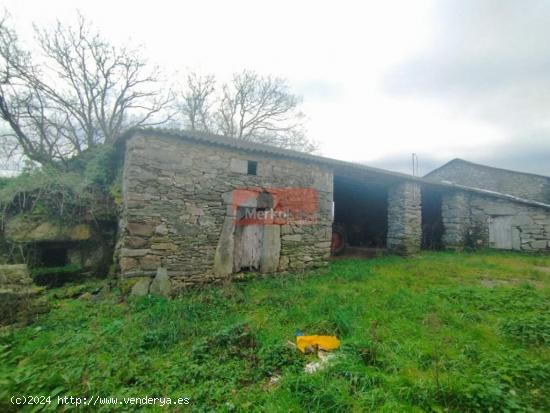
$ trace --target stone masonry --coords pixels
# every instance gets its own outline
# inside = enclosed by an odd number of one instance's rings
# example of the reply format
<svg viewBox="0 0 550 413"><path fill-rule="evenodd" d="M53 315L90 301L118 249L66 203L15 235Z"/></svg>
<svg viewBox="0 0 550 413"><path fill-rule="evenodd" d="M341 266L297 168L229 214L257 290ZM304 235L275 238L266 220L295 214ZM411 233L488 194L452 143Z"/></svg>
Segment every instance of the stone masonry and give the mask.
<svg viewBox="0 0 550 413"><path fill-rule="evenodd" d="M25 264L17 264L15 265L0 265L0 326L15 323L25 323L29 322L38 314L47 312L49 308L46 299L40 295L44 289L33 284L28 268Z"/></svg>
<svg viewBox="0 0 550 413"><path fill-rule="evenodd" d="M412 182L402 182L390 187L388 194L388 223L387 246L388 251L393 253L408 254L412 254L420 251L422 230L421 229L421 194L419 185Z"/></svg>
<svg viewBox="0 0 550 413"><path fill-rule="evenodd" d="M136 134L126 141L123 181L123 212L120 224L119 265L123 277L153 276L159 267L165 267L175 288L226 277L233 271L222 266L231 260L233 237L235 232L231 199L235 190L263 191L273 188L313 188L317 194L318 209L313 223L302 225L293 224L269 225L264 232L264 250L262 257L262 267L266 272L295 271L325 264L330 254L332 195L332 171L317 164L303 162L226 147L194 142L175 137ZM247 173L247 161L257 162L256 175Z"/></svg>
<svg viewBox="0 0 550 413"><path fill-rule="evenodd" d="M452 191L442 196L442 217L443 225L445 229L442 238L443 245L447 248L452 249L462 249L466 242L468 233L470 226L469 199L469 194L462 191Z"/></svg>
<svg viewBox="0 0 550 413"><path fill-rule="evenodd" d="M490 167L473 163L459 159L455 159L426 175L426 178L439 181L444 180L469 187L485 189L518 197L550 204L550 177Z"/></svg>
<svg viewBox="0 0 550 413"><path fill-rule="evenodd" d="M550 209L497 198L472 192L460 191L455 191L445 195L442 200L442 216L445 229L442 241L447 248L461 248L466 245L475 248L488 248L495 247L490 243L489 228L491 221L499 217L509 217L513 240L512 249L526 251L550 252Z"/></svg>
<svg viewBox="0 0 550 413"><path fill-rule="evenodd" d="M435 185L441 193L441 222L444 228L442 243L445 247L457 249L467 246L476 248L499 247L509 241L510 249L550 252L550 209L529 199L513 199L497 193L482 193L476 188L466 189L380 170L372 170L364 166L249 143L228 138L167 131L141 130L131 134L124 140L123 199L116 255L122 277L139 279L134 289L146 293L153 290L152 276L163 275L163 290L176 291L190 285L231 278L236 273L247 271L267 273L294 272L325 265L330 257L333 213L333 174L357 174L355 178L379 179L387 187L387 249L389 253L414 254L420 250L422 235L422 205L420 185ZM306 207L314 204L315 208L303 219L272 218L268 220L247 222L249 213L254 212L264 217L274 210L273 205ZM529 194L544 194L544 185L532 184Z"/></svg>

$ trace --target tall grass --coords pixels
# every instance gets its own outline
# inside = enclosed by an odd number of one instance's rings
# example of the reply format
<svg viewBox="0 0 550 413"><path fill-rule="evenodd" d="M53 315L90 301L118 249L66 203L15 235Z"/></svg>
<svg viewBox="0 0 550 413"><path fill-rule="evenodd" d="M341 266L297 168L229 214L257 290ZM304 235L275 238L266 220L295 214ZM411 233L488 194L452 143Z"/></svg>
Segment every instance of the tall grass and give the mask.
<svg viewBox="0 0 550 413"><path fill-rule="evenodd" d="M550 411L550 348L549 344L550 306L550 257L487 252L483 253L426 253L414 258L385 257L369 260L338 260L325 270L282 277L273 277L191 291L172 301L151 297L123 300L115 289L96 302L72 298L51 298L56 309L31 325L5 334L0 339L0 411L18 411L6 400L13 394L73 395L94 394L109 396L191 397L191 411L305 411L310 412L389 411ZM314 374L304 373L303 366L317 356L303 355L288 345L297 330L314 334L336 334L343 344L327 368ZM54 411L58 407L52 404L44 409ZM115 411L106 405L98 410ZM62 297L58 290L52 296Z"/></svg>

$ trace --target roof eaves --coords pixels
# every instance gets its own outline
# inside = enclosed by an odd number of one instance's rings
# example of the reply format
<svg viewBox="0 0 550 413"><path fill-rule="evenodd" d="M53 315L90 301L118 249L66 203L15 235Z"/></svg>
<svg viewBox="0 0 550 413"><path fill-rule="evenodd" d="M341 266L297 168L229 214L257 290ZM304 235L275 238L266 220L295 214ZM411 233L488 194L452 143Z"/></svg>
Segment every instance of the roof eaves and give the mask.
<svg viewBox="0 0 550 413"><path fill-rule="evenodd" d="M213 144L225 147L266 154L313 162L332 167L349 168L369 173L373 173L404 180L446 188L450 188L477 193L516 202L550 209L550 205L543 203L493 191L456 184L449 181L438 181L423 177L419 177L368 166L362 164L309 154L258 143L250 142L224 136L201 132L193 132L174 129L158 128L135 128L125 132L120 138L123 141L137 135L146 136L155 135L190 140L205 144ZM459 161L468 162L457 158L449 162Z"/></svg>
<svg viewBox="0 0 550 413"><path fill-rule="evenodd" d="M431 171L423 177L427 177L453 163L457 162L461 162L466 164L475 166L480 167L486 169L494 170L518 174L543 178L550 180L550 176L520 171L496 167L482 164L469 161L459 158L455 158L450 161Z"/></svg>

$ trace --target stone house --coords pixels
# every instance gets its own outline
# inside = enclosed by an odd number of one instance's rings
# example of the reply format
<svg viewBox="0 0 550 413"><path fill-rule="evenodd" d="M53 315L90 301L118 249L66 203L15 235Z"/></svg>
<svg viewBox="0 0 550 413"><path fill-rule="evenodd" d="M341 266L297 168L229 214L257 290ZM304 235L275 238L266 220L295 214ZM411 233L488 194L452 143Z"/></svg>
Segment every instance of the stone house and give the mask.
<svg viewBox="0 0 550 413"><path fill-rule="evenodd" d="M508 194L522 198L550 204L550 177L528 173L514 171L482 165L456 158L425 175L425 178L441 181L446 181L470 187L479 188L494 191L500 193Z"/></svg>
<svg viewBox="0 0 550 413"><path fill-rule="evenodd" d="M268 273L294 271L325 265L330 256L333 229L337 224L345 235L346 243L355 248L370 248L405 254L415 253L421 248L491 247L535 251L550 251L550 202L532 192L517 193L504 188L504 192L440 179L435 175L421 178L366 166L205 133L157 129L138 129L127 132L119 141L124 150L122 215L119 227L116 256L123 277L153 276L160 267L166 270L175 290L190 284L226 278L233 274L249 271Z"/></svg>
<svg viewBox="0 0 550 413"><path fill-rule="evenodd" d="M448 248L460 248L467 244L474 244L473 246L530 251L548 251L550 247L550 212L548 208L550 201L550 177L508 170L477 164L460 159L455 159L425 175L426 180L435 181L460 187L468 187L468 190L458 190L447 194L442 200L442 217L446 230L443 236L443 245Z"/></svg>

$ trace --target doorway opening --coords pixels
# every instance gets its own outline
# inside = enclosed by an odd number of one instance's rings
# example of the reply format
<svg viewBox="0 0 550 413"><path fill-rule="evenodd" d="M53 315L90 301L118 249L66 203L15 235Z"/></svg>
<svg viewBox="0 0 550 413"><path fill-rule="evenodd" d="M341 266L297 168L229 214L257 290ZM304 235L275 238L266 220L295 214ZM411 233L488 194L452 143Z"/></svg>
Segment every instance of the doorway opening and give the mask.
<svg viewBox="0 0 550 413"><path fill-rule="evenodd" d="M442 194L440 190L428 187L421 187L421 210L422 232L422 249L435 250L440 250L443 248L442 237L444 229L442 218Z"/></svg>
<svg viewBox="0 0 550 413"><path fill-rule="evenodd" d="M68 264L68 251L67 247L59 246L52 247L50 246L46 246L40 249L41 261L43 267L60 267L64 266Z"/></svg>
<svg viewBox="0 0 550 413"><path fill-rule="evenodd" d="M334 175L334 215L333 238L333 255L376 255L376 252L385 250L388 224L387 219L388 215L387 194L387 189L384 185L378 184L373 180L361 181L347 177ZM334 250L338 244L340 250Z"/></svg>

